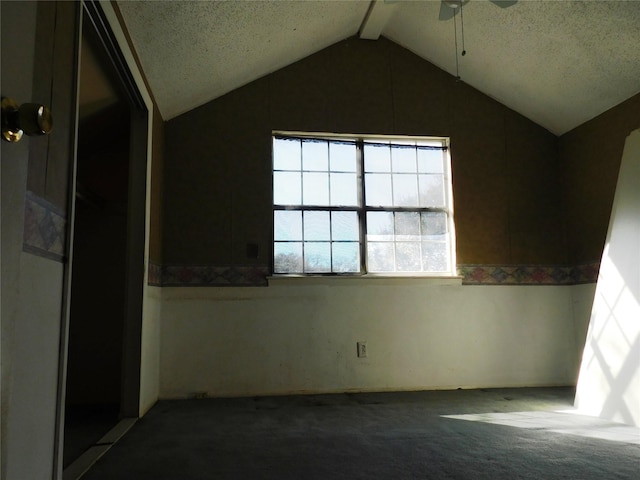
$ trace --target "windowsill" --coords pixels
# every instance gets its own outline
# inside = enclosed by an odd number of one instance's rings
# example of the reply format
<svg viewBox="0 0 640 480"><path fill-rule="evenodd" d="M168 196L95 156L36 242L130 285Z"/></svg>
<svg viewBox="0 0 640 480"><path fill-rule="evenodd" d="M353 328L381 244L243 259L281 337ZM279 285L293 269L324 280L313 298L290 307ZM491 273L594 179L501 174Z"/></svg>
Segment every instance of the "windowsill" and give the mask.
<svg viewBox="0 0 640 480"><path fill-rule="evenodd" d="M290 285L303 286L312 285L341 286L362 284L375 285L401 286L405 285L410 286L441 286L445 285L452 286L461 286L463 276L431 276L409 275L384 275L379 274L375 275L371 274L363 275L290 275L285 274L281 275L267 276L269 286L285 286Z"/></svg>

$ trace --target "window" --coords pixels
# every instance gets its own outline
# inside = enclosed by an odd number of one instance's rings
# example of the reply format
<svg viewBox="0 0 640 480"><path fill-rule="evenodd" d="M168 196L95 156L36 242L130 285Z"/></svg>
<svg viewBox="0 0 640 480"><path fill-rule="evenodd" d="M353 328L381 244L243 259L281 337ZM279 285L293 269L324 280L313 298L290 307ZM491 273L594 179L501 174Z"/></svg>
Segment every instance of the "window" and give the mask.
<svg viewBox="0 0 640 480"><path fill-rule="evenodd" d="M455 257L450 164L447 138L390 138L309 137L302 135L275 134L273 141L273 273L278 274L409 274L450 275L455 273Z"/></svg>

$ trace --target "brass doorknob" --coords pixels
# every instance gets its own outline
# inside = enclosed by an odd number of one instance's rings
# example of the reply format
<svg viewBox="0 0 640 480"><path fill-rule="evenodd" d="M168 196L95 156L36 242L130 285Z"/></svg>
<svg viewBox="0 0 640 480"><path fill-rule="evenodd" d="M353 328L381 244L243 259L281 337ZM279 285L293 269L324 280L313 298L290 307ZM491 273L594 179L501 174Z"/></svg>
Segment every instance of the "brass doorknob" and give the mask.
<svg viewBox="0 0 640 480"><path fill-rule="evenodd" d="M19 141L24 134L29 135L43 135L51 132L53 125L53 119L52 114L49 108L43 105L35 103L26 103L19 106L10 98L6 97L2 97L1 104L2 118L1 122L2 126L2 136L3 140L14 143Z"/></svg>

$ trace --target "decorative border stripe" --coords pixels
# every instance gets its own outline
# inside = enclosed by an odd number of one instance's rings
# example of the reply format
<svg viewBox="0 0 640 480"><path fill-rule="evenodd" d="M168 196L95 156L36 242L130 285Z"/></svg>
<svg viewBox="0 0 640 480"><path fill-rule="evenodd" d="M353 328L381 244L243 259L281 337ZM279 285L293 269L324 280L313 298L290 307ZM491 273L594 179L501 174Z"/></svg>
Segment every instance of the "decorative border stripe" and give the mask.
<svg viewBox="0 0 640 480"><path fill-rule="evenodd" d="M267 277L269 273L269 267L265 265L235 266L185 265L155 265L150 265L149 276L149 284L160 286L267 286Z"/></svg>
<svg viewBox="0 0 640 480"><path fill-rule="evenodd" d="M574 284L578 284L597 283L600 267L600 262L594 262L592 263L574 266L572 268L572 276Z"/></svg>
<svg viewBox="0 0 640 480"><path fill-rule="evenodd" d="M152 286L162 286L162 266L153 262L149 262L148 273L148 284Z"/></svg>
<svg viewBox="0 0 640 480"><path fill-rule="evenodd" d="M508 265L459 265L459 273L463 278L462 285L571 285L597 282L599 267L599 262L575 266ZM162 265L149 263L149 284L155 286L267 286L266 278L270 273L269 267L265 265L237 266L185 265Z"/></svg>
<svg viewBox="0 0 640 480"><path fill-rule="evenodd" d="M61 262L64 261L67 222L65 212L56 206L32 192L26 191L23 239L23 251Z"/></svg>
<svg viewBox="0 0 640 480"><path fill-rule="evenodd" d="M599 263L591 263L586 265L570 266L515 265L459 265L458 271L463 278L462 284L467 285L571 285L589 283L596 283L599 269Z"/></svg>

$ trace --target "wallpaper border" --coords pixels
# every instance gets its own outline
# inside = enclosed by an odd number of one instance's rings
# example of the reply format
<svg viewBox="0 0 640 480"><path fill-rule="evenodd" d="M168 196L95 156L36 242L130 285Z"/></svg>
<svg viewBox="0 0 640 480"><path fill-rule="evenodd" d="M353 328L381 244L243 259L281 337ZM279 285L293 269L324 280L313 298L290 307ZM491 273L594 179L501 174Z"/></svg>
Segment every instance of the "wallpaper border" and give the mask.
<svg viewBox="0 0 640 480"><path fill-rule="evenodd" d="M67 221L65 212L45 199L27 190L25 198L24 227L23 234L23 251L39 256L60 262L64 262L65 258L66 232Z"/></svg>
<svg viewBox="0 0 640 480"><path fill-rule="evenodd" d="M515 265L480 265L470 264L458 266L459 273L463 278L463 285L572 285L590 283L596 283L599 270L599 263L589 263L575 266Z"/></svg>
<svg viewBox="0 0 640 480"><path fill-rule="evenodd" d="M267 277L269 273L269 267L264 265L243 265L239 266L221 265L160 265L150 262L149 269L149 285L166 287L173 286L267 286Z"/></svg>
<svg viewBox="0 0 640 480"><path fill-rule="evenodd" d="M490 285L495 286L518 285L546 285L553 286L595 283L598 277L599 263L591 263L575 266L515 265L485 265L467 264L458 266L458 272L463 278L462 285ZM242 265L238 266L222 265L162 265L150 262L148 284L155 286L267 286L267 277L271 273L268 265Z"/></svg>

